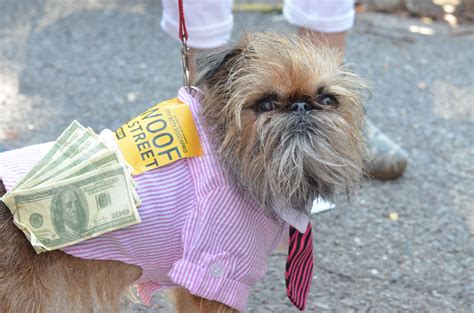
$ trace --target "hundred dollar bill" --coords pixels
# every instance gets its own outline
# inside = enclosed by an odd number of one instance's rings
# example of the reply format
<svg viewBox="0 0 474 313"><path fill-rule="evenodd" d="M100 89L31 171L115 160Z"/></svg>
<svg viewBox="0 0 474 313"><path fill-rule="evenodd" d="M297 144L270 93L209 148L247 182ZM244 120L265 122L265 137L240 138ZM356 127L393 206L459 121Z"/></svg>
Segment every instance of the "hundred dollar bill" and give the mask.
<svg viewBox="0 0 474 313"><path fill-rule="evenodd" d="M127 174L127 179L129 190L134 198L135 204L138 208L141 204L141 201L136 191L136 183L132 176L132 170L128 164L122 164L123 159L121 158L116 150L109 150L99 153L93 158L77 166L72 168L56 177L53 177L50 181L52 182L70 178L81 175L96 169L108 167L116 165L121 165L124 169Z"/></svg>
<svg viewBox="0 0 474 313"><path fill-rule="evenodd" d="M55 181L58 175L71 170L77 166L83 167L85 162L87 164L94 161L94 164L99 164L95 162L105 161L106 160L101 160L101 156L107 155L110 161L110 154L116 154L113 158L113 164L121 164L128 169L130 173L130 177L132 177L133 168L126 162L118 148L113 146L109 144L100 136L94 134L98 141L96 145L91 146L91 147L69 159L65 160L56 168L50 172L48 176L41 176L40 178L44 180L54 179ZM136 188L136 182L131 178L131 182L134 188ZM89 164L85 169L90 169L94 167ZM104 167L101 163L100 166Z"/></svg>
<svg viewBox="0 0 474 313"><path fill-rule="evenodd" d="M7 193L2 199L14 216L14 223L25 233L36 252L39 253L65 247L110 231L136 224L141 222L133 198L129 192L123 192L130 189L127 178L128 174L122 165L116 165L93 171L73 178L31 189Z"/></svg>
<svg viewBox="0 0 474 313"><path fill-rule="evenodd" d="M128 183L130 187L130 191L134 199L136 207L141 205L141 201L135 189L136 184L131 175L131 169L125 164L121 164L122 159L118 155L117 151L110 149L109 150L98 152L88 160L84 161L76 157L75 160L71 161L71 166L66 170L55 173L54 171L49 180L40 182L34 185L35 187L39 187L85 174L101 168L104 168L116 165L122 165L126 170Z"/></svg>
<svg viewBox="0 0 474 313"><path fill-rule="evenodd" d="M29 171L27 175L20 180L12 189L12 191L22 188L23 183L27 181L35 175L46 164L52 159L62 152L62 150L67 148L67 143L72 143L84 133L85 128L76 121L73 121L69 126L60 136L55 142L52 147L40 161Z"/></svg>
<svg viewBox="0 0 474 313"><path fill-rule="evenodd" d="M109 129L104 129L99 135L105 144L111 149L115 150L117 153L119 157L120 161L120 163L125 164L130 171L131 176L133 176L132 174L134 170L134 169L125 159L122 152L119 147L115 139L116 138L115 133L116 132L113 132ZM132 179L133 187L136 188L136 183L134 179Z"/></svg>
<svg viewBox="0 0 474 313"><path fill-rule="evenodd" d="M114 165L119 165L120 163L119 159L115 151L109 150L105 151L101 151L93 155L90 159L86 160L82 159L81 155L74 157L71 162L60 169L56 171L52 171L50 177L46 177L47 181L43 181L45 176L40 177L34 187L38 187L70 178L82 175L100 168L102 168Z"/></svg>
<svg viewBox="0 0 474 313"><path fill-rule="evenodd" d="M27 189L32 188L41 184L48 181L53 180L57 181L56 177L61 174L70 170L78 166L82 166L86 164L99 155L108 151L100 142L96 144L92 143L82 151L76 150L74 154L69 156L64 155L57 159L47 164L43 167L44 171L40 171L37 175L31 178L26 182L22 185L22 189Z"/></svg>
<svg viewBox="0 0 474 313"><path fill-rule="evenodd" d="M102 141L89 127L74 143L70 144L68 148L61 153L57 154L56 157L51 160L46 164L33 176L21 186L21 189L33 188L38 182L42 182L47 180L55 173L61 169L62 165L67 164L70 159L76 156L82 160L87 160L93 155L98 152L107 150L107 146Z"/></svg>

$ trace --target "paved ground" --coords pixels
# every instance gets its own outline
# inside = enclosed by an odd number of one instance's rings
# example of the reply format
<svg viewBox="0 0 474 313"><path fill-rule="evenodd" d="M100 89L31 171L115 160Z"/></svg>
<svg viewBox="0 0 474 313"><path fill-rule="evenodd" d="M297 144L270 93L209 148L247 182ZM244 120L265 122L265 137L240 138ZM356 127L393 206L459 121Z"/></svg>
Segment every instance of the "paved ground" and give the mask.
<svg viewBox="0 0 474 313"><path fill-rule="evenodd" d="M401 143L410 155L410 165L404 177L394 182L368 182L358 199L351 204L340 203L337 210L314 217L316 256L315 283L311 291L308 312L474 312L474 216L472 200L474 196L474 112L474 37L470 28L452 31L442 24L423 24L417 20L363 14L349 38L348 58L372 85L373 94L367 103L369 117L396 141ZM65 1L61 0L0 0L0 146L10 149L55 139L73 118L98 130L107 127L114 128L156 102L174 96L181 80L177 43L163 34L159 27L160 3L154 0ZM284 254L271 257L268 276L255 288L248 307L249 312L294 312L285 297L283 276ZM244 29L287 27L286 23L278 16L245 13L236 15L235 37ZM170 306L158 295L152 309L139 304L129 308L135 312L170 312ZM399 221L391 221L387 215L393 211L400 215Z"/></svg>

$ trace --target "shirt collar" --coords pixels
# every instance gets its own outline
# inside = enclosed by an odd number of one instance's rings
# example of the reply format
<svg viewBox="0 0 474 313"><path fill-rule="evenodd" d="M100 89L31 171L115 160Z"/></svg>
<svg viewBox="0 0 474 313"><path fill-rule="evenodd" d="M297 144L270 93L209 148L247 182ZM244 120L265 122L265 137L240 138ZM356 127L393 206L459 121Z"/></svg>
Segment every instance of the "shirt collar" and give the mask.
<svg viewBox="0 0 474 313"><path fill-rule="evenodd" d="M295 209L291 208L283 209L285 208L274 208L275 213L283 220L295 228L301 233L305 232L310 221L310 217L309 215L313 204L313 200L309 200L307 206L307 212L309 213L304 213Z"/></svg>
<svg viewBox="0 0 474 313"><path fill-rule="evenodd" d="M310 215L320 213L329 210L334 209L335 205L332 203L319 197L313 201L309 201L307 209L308 214L298 211L294 209L286 209L274 210L281 219L295 228L302 233L306 231L307 226L310 221Z"/></svg>

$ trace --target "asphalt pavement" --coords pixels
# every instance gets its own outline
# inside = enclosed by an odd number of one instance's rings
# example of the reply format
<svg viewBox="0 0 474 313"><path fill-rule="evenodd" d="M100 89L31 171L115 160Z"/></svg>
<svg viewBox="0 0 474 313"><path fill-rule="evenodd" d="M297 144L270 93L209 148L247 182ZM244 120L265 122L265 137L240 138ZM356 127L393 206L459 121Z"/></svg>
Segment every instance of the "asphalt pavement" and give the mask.
<svg viewBox="0 0 474 313"><path fill-rule="evenodd" d="M353 203L337 202L337 209L314 217L315 265L314 279L307 312L474 312L474 204L474 31L469 24L451 29L447 24L404 17L365 13L360 15L348 38L347 61L370 83L372 92L366 104L368 117L385 133L404 148L409 156L409 165L403 177L393 182L368 181ZM164 34L159 27L161 4L156 0L65 1L61 0L0 0L0 149L11 149L55 139L74 118L98 131L104 128L116 128L155 103L175 96L182 81L178 42ZM285 295L284 278L285 252L271 256L268 274L255 288L249 301L248 312L295 312ZM273 14L241 13L235 15L234 39L244 31L272 29L291 29L281 16ZM156 295L152 308L130 303L129 312L173 312L164 295ZM390 213L398 213L398 218L389 218Z"/></svg>

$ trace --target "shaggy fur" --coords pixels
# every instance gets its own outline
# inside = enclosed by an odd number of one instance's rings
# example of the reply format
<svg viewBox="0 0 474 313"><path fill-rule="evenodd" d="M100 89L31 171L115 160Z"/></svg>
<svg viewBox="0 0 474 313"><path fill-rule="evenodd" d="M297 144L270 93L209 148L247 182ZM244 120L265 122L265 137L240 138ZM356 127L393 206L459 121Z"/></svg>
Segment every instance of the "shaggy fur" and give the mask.
<svg viewBox="0 0 474 313"><path fill-rule="evenodd" d="M213 138L218 155L226 170L243 192L248 192L270 213L273 206L291 207L307 213L307 203L319 195L329 199L340 188L349 193L359 185L363 173L362 164L366 151L362 137L363 112L358 93L364 86L357 77L341 66L341 57L331 50L315 47L310 40L267 33L247 35L233 48L202 58L199 62L201 86L205 94L203 101L203 122ZM26 238L14 225L10 211L0 201L0 312L10 313L23 312L46 313L118 312L124 293L142 273L139 267L115 261L98 261L84 260L56 251L36 255ZM228 306L192 295L181 287L174 292L177 311L181 313L237 312ZM0 182L0 196L6 192ZM297 107L306 108L304 113L298 113Z"/></svg>
<svg viewBox="0 0 474 313"><path fill-rule="evenodd" d="M365 87L359 78L341 65L342 57L336 51L320 46L317 51L309 38L292 37L264 33L245 36L236 47L202 58L198 63L204 87L203 115L206 126L211 132L219 157L236 183L252 194L262 207L269 209L275 206L283 208L291 207L307 213L308 203L318 196L329 199L339 190L344 190L349 194L359 186L363 175L363 160L367 155L361 129L363 122L363 110L360 99L360 93ZM291 109L295 102L304 102L312 109L302 116ZM333 106L322 105L319 101L323 95L333 97L338 103ZM266 112L257 112L256 107L263 102L270 102L274 109Z"/></svg>

